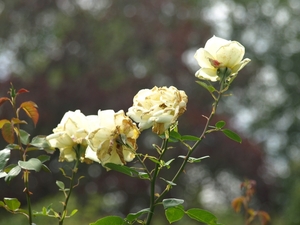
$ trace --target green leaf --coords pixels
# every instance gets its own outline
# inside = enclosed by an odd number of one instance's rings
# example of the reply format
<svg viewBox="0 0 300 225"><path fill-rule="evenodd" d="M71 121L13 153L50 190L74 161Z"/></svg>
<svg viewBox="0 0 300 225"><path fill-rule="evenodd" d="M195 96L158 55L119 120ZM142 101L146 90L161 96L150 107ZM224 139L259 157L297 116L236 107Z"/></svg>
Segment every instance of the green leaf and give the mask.
<svg viewBox="0 0 300 225"><path fill-rule="evenodd" d="M51 171L46 165L42 164L42 170L46 172L51 173Z"/></svg>
<svg viewBox="0 0 300 225"><path fill-rule="evenodd" d="M43 163L49 160L50 158L50 156L46 155L41 155L37 157L42 163Z"/></svg>
<svg viewBox="0 0 300 225"><path fill-rule="evenodd" d="M50 214L52 218L53 217L51 213L52 211L53 213L56 217L57 219L59 216L52 208L52 204L51 204L46 208L47 207L43 207L41 212L33 211L33 215L36 216L50 216Z"/></svg>
<svg viewBox="0 0 300 225"><path fill-rule="evenodd" d="M189 157L188 160L189 163L196 163L200 162L204 159L209 158L209 156L202 156L204 157L197 158L193 157ZM185 159L187 157L185 156L181 155L177 157Z"/></svg>
<svg viewBox="0 0 300 225"><path fill-rule="evenodd" d="M16 164L10 164L6 166L3 171L7 173L16 166L18 165Z"/></svg>
<svg viewBox="0 0 300 225"><path fill-rule="evenodd" d="M181 135L181 140L184 141L196 141L200 140L200 138L195 136L189 135L183 135L182 137Z"/></svg>
<svg viewBox="0 0 300 225"><path fill-rule="evenodd" d="M89 224L91 225L124 225L128 224L120 217L116 216L108 216L106 217L105 217L96 221L97 222L91 223Z"/></svg>
<svg viewBox="0 0 300 225"><path fill-rule="evenodd" d="M179 206L177 205L181 205L185 202L184 201L183 199L170 198L168 199L164 199L162 202L165 210L166 209L172 207Z"/></svg>
<svg viewBox="0 0 300 225"><path fill-rule="evenodd" d="M181 136L177 131L173 130L169 133L169 141L172 142L177 142L181 140Z"/></svg>
<svg viewBox="0 0 300 225"><path fill-rule="evenodd" d="M6 204L2 201L0 201L0 207L4 207L5 205Z"/></svg>
<svg viewBox="0 0 300 225"><path fill-rule="evenodd" d="M69 216L71 217L71 216L75 215L78 211L78 209L74 209Z"/></svg>
<svg viewBox="0 0 300 225"><path fill-rule="evenodd" d="M14 198L4 198L4 202L10 210L15 211L18 209L19 209L19 208L21 204L18 199Z"/></svg>
<svg viewBox="0 0 300 225"><path fill-rule="evenodd" d="M52 209L52 203L48 206L47 207L46 209L47 211L48 214Z"/></svg>
<svg viewBox="0 0 300 225"><path fill-rule="evenodd" d="M129 213L126 218L127 221L132 222L142 215L143 214L150 213L150 209L148 208L144 209L143 209L139 211L136 213Z"/></svg>
<svg viewBox="0 0 300 225"><path fill-rule="evenodd" d="M200 162L203 161L201 160L211 157L209 156L204 156L199 158L189 157L188 161L192 163L193 163L197 162L195 163Z"/></svg>
<svg viewBox="0 0 300 225"><path fill-rule="evenodd" d="M165 162L162 160L161 159L159 165L163 167L166 167L168 170L170 168L170 164L176 159L170 159L169 161Z"/></svg>
<svg viewBox="0 0 300 225"><path fill-rule="evenodd" d="M166 217L170 224L177 221L181 220L185 213L183 209L183 206L181 205L178 206L169 208L165 210L165 213Z"/></svg>
<svg viewBox="0 0 300 225"><path fill-rule="evenodd" d="M169 166L175 159L171 159L164 164L165 166Z"/></svg>
<svg viewBox="0 0 300 225"><path fill-rule="evenodd" d="M65 190L65 184L61 181L56 181L56 185L61 189L59 190Z"/></svg>
<svg viewBox="0 0 300 225"><path fill-rule="evenodd" d="M148 156L149 160L150 160L155 163L161 165L160 161L155 158L156 157Z"/></svg>
<svg viewBox="0 0 300 225"><path fill-rule="evenodd" d="M30 142L29 141L30 134L25 131L21 129L19 131L21 142L22 144L26 145Z"/></svg>
<svg viewBox="0 0 300 225"><path fill-rule="evenodd" d="M4 168L6 164L10 157L11 151L8 149L4 149L0 151L0 170L1 172Z"/></svg>
<svg viewBox="0 0 300 225"><path fill-rule="evenodd" d="M47 211L46 207L43 207L42 210L42 215L47 215Z"/></svg>
<svg viewBox="0 0 300 225"><path fill-rule="evenodd" d="M40 160L36 158L32 158L27 161L18 161L18 165L23 169L28 170L33 170L37 172L42 168L42 164Z"/></svg>
<svg viewBox="0 0 300 225"><path fill-rule="evenodd" d="M139 178L144 179L150 179L149 174L148 174L144 172L139 172L138 175Z"/></svg>
<svg viewBox="0 0 300 225"><path fill-rule="evenodd" d="M198 82L198 84L206 89L211 93L212 93L217 90L211 85L208 85L207 83L200 81L196 81L197 84Z"/></svg>
<svg viewBox="0 0 300 225"><path fill-rule="evenodd" d="M235 141L239 143L243 142L242 141L241 137L236 133L228 129L223 129L222 131L226 136Z"/></svg>
<svg viewBox="0 0 300 225"><path fill-rule="evenodd" d="M161 177L160 179L164 180L164 181L172 186L178 185L177 184L171 181L165 179Z"/></svg>
<svg viewBox="0 0 300 225"><path fill-rule="evenodd" d="M125 166L112 163L106 163L104 166L108 168L122 173L132 177L138 177L139 173L135 169Z"/></svg>
<svg viewBox="0 0 300 225"><path fill-rule="evenodd" d="M21 167L17 165L15 166L9 170L9 173L8 171L6 178L5 176L5 181L9 181L13 178L17 176L21 171ZM6 168L5 169L6 171Z"/></svg>
<svg viewBox="0 0 300 225"><path fill-rule="evenodd" d="M226 122L224 121L218 121L215 125L216 128L221 129L226 125Z"/></svg>
<svg viewBox="0 0 300 225"><path fill-rule="evenodd" d="M186 213L189 217L197 221L205 223L208 225L218 225L216 216L215 216L211 213L207 211L201 209L195 208L194 208L187 210Z"/></svg>
<svg viewBox="0 0 300 225"><path fill-rule="evenodd" d="M41 149L49 149L53 151L56 149L54 148L52 148L49 143L46 139L46 136L42 135L37 135L39 136L34 137L31 142L30 145L34 146Z"/></svg>
<svg viewBox="0 0 300 225"><path fill-rule="evenodd" d="M5 172L0 172L0 178L6 177L7 175L7 173Z"/></svg>
<svg viewBox="0 0 300 225"><path fill-rule="evenodd" d="M20 146L17 144L9 144L5 147L8 149L13 150L20 150Z"/></svg>

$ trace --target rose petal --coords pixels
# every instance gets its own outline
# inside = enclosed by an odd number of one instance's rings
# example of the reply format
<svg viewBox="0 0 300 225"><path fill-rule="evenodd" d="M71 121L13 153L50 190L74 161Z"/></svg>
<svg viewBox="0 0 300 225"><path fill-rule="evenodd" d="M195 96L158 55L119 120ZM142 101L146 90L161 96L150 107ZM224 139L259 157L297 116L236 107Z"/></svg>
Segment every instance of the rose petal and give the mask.
<svg viewBox="0 0 300 225"><path fill-rule="evenodd" d="M76 160L76 154L73 148L74 147L68 147L64 148L61 148L60 150L60 154L59 161L65 161L65 160L69 162Z"/></svg>
<svg viewBox="0 0 300 225"><path fill-rule="evenodd" d="M220 48L221 47L230 43L232 41L225 40L225 39L214 36L208 40L205 45L204 49L212 55L214 59L217 59L217 57L216 53Z"/></svg>
<svg viewBox="0 0 300 225"><path fill-rule="evenodd" d="M234 67L233 67L232 71L234 75L235 74L239 71L251 61L251 60L247 58L245 59L238 64Z"/></svg>
<svg viewBox="0 0 300 225"><path fill-rule="evenodd" d="M216 55L216 59L220 62L222 66L231 68L231 69L236 65L240 63L244 55L245 51L244 47L237 42L233 41L234 42L231 42L226 45L222 46L217 50Z"/></svg>
<svg viewBox="0 0 300 225"><path fill-rule="evenodd" d="M214 59L215 57L208 52L208 51L203 48L201 48L197 50L194 56L198 63L200 67L204 68L208 68L212 67L210 59Z"/></svg>
<svg viewBox="0 0 300 225"><path fill-rule="evenodd" d="M47 136L46 138L51 146L51 147L58 148L63 148L68 146L72 146L74 145L74 141L73 140L68 134L64 132L59 132L61 133L55 133Z"/></svg>
<svg viewBox="0 0 300 225"><path fill-rule="evenodd" d="M213 68L214 69L206 68L201 68L201 69L197 71L195 75L196 77L201 79L213 81L213 82L218 80L220 78L217 75L217 69Z"/></svg>
<svg viewBox="0 0 300 225"><path fill-rule="evenodd" d="M92 148L88 146L85 153L85 158L87 158L93 161L100 163L100 161L97 156L96 152L92 150Z"/></svg>

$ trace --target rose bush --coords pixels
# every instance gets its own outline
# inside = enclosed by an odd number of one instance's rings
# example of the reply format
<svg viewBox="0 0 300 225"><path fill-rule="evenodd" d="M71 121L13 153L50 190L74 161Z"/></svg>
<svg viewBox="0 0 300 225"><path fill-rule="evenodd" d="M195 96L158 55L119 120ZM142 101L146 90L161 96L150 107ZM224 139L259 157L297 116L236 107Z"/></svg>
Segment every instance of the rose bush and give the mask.
<svg viewBox="0 0 300 225"><path fill-rule="evenodd" d="M201 69L196 72L196 77L200 79L215 81L220 80L222 76L219 74L223 74L226 76L225 79L230 79L236 75L245 65L251 61L251 60L247 58L242 60L245 53L245 49L243 45L236 41L230 41L214 36L206 42L204 47L197 50L194 56L198 63Z"/></svg>
<svg viewBox="0 0 300 225"><path fill-rule="evenodd" d="M52 133L47 136L39 135L30 141L28 133L20 128L20 124L26 124L26 121L19 118L19 111L23 109L36 126L39 116L36 103L30 101L24 102L19 106L16 102L16 98L19 94L28 93L26 89L15 90L12 86L9 92L10 98L4 97L0 98L0 105L6 102L10 102L17 118L0 119L0 127L2 136L9 145L4 149L0 151L0 176L9 181L21 173L24 184L24 191L27 200L28 210L20 209L21 203L17 198L4 198L0 205L13 214L20 213L27 217L29 225L33 225L34 216L45 216L56 219L59 225L63 225L66 218L74 216L78 209L68 210L68 204L72 191L83 177L75 178L80 162L87 163L94 161L109 169L143 180L148 183L149 207L142 209L135 213L129 213L125 218L118 216L106 216L89 225L126 224L139 224L150 225L156 210L165 210L165 216L170 224L182 219L184 215L203 224L212 225L220 224L212 213L198 208L187 209L183 199L173 198L166 198L166 195L177 182L180 175L184 173L187 163L199 163L208 156L197 158L191 156L205 137L214 132L221 132L231 139L240 143L242 139L235 133L225 127L226 122L221 120L215 123L212 120L217 110L218 104L237 74L250 60L246 59L242 60L244 53L244 47L237 42L225 40L214 36L206 44L204 48L200 48L195 55L201 68L196 74L197 78L215 81L220 80L217 90L208 82L196 81L208 91L214 97L210 116L203 116L206 120L204 128L200 135L181 135L176 128L178 118L185 112L188 100L186 93L174 87L157 87L141 90L133 97L133 106L128 109L127 116L123 110L116 112L112 110L99 110L97 115L86 116L79 110L67 112ZM69 172L60 167L61 172L68 183L59 180L55 183L63 194L62 208L60 212L50 206L43 207L41 211L33 211L31 207L31 188L29 184L31 171L38 172L42 169L49 172L50 170L44 163L50 159L49 155L30 156L31 152L35 150L39 152L43 149L47 152L53 153L53 148L58 148L60 152L59 161L72 161L73 167ZM160 136L162 144L152 146L158 151L154 152L136 154L137 146L137 139L142 131L151 127L154 133ZM171 146L178 142L188 150L183 155L172 156L165 154ZM21 157L17 164L6 165L12 150L19 150ZM269 221L268 215L263 211L254 211L259 217ZM241 197L234 200L234 205L243 204L247 207L247 203ZM161 171L172 168L177 170L165 176ZM132 161L136 156L137 160L130 167L126 166L126 162ZM253 219L253 212L245 217L249 221ZM173 160L178 160L180 166L173 167ZM162 183L157 180L166 181ZM138 123L138 127L134 122Z"/></svg>
<svg viewBox="0 0 300 225"><path fill-rule="evenodd" d="M138 125L141 131L152 127L152 131L157 134L162 134L177 120L179 116L183 114L186 109L186 105L188 101L188 98L184 91L179 90L172 86L168 88L166 87L156 87L156 86L151 89L143 89L138 92L134 97L133 102L133 106L128 109L127 115L135 121Z"/></svg>

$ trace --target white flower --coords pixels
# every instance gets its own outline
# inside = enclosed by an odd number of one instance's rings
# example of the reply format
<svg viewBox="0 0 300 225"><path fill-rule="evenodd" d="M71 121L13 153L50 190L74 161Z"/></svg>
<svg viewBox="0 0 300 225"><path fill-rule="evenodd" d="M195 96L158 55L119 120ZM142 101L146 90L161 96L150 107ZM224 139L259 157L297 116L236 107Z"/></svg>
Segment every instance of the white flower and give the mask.
<svg viewBox="0 0 300 225"><path fill-rule="evenodd" d="M139 124L140 130L144 130L152 127L152 132L159 134L163 134L172 124L176 122L179 116L184 113L188 99L184 91L180 91L172 86L168 88L166 87L155 87L151 89L143 89L138 92L134 97L133 102L133 106L128 109L127 115Z"/></svg>
<svg viewBox="0 0 300 225"><path fill-rule="evenodd" d="M238 71L240 71L245 65L251 61L251 60L247 58L242 60L245 53L245 49L243 45L236 41L230 41L214 36L209 39L206 43L204 48L198 49L194 56L198 63L201 69L197 71L195 75L200 79L210 80L211 81L216 81L221 79L218 75L221 69L227 71L226 74L228 78L232 77L237 75Z"/></svg>
<svg viewBox="0 0 300 225"><path fill-rule="evenodd" d="M113 110L99 110L97 118L93 116L91 117L87 117L89 121L89 124L93 123L93 128L89 134L87 138L88 143L88 147L86 150L85 157L92 160L101 163L103 166L107 163L113 163L122 165L128 162L133 160L135 156L135 152L137 148L136 141L140 133L138 129L131 119L125 115L123 109L115 113Z"/></svg>
<svg viewBox="0 0 300 225"><path fill-rule="evenodd" d="M53 134L49 135L46 137L51 147L58 148L60 151L60 155L59 160L62 161L66 160L67 161L71 161L76 160L76 153L74 149L78 145L82 145L86 147L87 143L85 139L88 134L87 121L86 116L79 111L81 110L76 110L75 112L69 111L64 115L61 121L56 128L53 129Z"/></svg>

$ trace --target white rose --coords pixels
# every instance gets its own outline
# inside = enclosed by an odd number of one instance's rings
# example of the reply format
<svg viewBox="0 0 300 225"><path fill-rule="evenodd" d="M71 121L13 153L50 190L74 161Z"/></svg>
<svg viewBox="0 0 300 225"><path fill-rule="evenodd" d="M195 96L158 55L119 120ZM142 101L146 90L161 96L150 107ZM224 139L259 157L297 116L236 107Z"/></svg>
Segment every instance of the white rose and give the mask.
<svg viewBox="0 0 300 225"><path fill-rule="evenodd" d="M186 109L188 98L184 91L180 91L172 86L168 88L166 87L155 87L151 89L143 89L138 92L134 97L133 102L133 106L128 109L127 115L132 118L135 122L139 124L140 130L144 130L152 127L152 130L154 133L161 134L171 126Z"/></svg>
<svg viewBox="0 0 300 225"><path fill-rule="evenodd" d="M53 134L47 136L46 138L51 146L60 150L60 155L59 160L62 161L66 160L67 161L71 161L76 160L76 154L74 148L79 144L84 146L88 145L87 144L85 139L88 134L87 121L85 115L80 112L80 110L76 110L75 112L69 111L64 115L61 121L56 128L53 129Z"/></svg>
<svg viewBox="0 0 300 225"><path fill-rule="evenodd" d="M87 138L88 143L88 147L86 150L85 157L92 160L101 163L103 166L107 163L112 163L124 165L125 163L133 160L135 156L135 152L137 148L136 141L140 133L138 129L131 119L124 114L123 109L115 113L113 110L99 110L98 113L97 120L95 120L95 117L88 117L89 123L93 120L93 128L95 129L90 132Z"/></svg>
<svg viewBox="0 0 300 225"><path fill-rule="evenodd" d="M234 41L230 41L214 36L206 42L205 47L197 50L194 56L198 63L201 69L197 71L195 75L200 79L210 80L211 81L216 81L221 79L218 74L222 69L226 71L226 77L230 78L236 75L245 65L251 61L251 60L247 58L243 60L245 52L245 47L238 42Z"/></svg>

